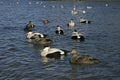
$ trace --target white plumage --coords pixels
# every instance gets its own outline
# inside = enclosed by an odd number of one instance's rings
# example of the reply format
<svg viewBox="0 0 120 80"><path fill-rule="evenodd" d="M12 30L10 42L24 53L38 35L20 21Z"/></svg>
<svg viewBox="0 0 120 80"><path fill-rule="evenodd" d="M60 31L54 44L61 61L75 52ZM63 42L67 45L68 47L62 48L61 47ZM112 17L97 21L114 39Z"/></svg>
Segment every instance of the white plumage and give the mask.
<svg viewBox="0 0 120 80"><path fill-rule="evenodd" d="M34 36L37 35L41 37L41 38L45 36L44 35L40 33L38 33L28 32L26 37L28 38L26 39L30 39Z"/></svg>
<svg viewBox="0 0 120 80"><path fill-rule="evenodd" d="M65 54L65 52L59 49L55 48L46 47L42 50L41 51L41 56L47 56L48 54L52 54L56 52L60 52L61 55Z"/></svg>
<svg viewBox="0 0 120 80"><path fill-rule="evenodd" d="M70 28L74 28L75 27L75 23L71 18L71 20L68 24L69 29Z"/></svg>
<svg viewBox="0 0 120 80"><path fill-rule="evenodd" d="M54 58L59 57L63 55L66 55L67 51L56 48L45 47L45 48L41 50L41 56L45 57Z"/></svg>

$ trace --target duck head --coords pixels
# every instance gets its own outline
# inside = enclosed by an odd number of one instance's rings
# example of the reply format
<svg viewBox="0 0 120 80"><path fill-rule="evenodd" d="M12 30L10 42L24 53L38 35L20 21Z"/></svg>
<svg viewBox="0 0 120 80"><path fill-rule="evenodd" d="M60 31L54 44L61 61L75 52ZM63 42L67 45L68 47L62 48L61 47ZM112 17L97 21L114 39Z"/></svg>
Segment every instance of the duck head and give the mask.
<svg viewBox="0 0 120 80"><path fill-rule="evenodd" d="M76 48L73 48L70 53L72 55L77 55L78 52Z"/></svg>

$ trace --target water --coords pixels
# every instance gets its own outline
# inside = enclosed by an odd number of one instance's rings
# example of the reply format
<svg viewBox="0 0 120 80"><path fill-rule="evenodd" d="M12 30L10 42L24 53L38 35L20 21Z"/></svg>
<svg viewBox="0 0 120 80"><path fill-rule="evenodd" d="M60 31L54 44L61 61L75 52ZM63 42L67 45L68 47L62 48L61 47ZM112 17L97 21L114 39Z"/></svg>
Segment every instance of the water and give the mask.
<svg viewBox="0 0 120 80"><path fill-rule="evenodd" d="M26 0L22 1L12 0L12 2L9 0L6 1L2 0L0 2L0 58L0 80L120 80L120 48L120 34L120 29L119 25L120 21L119 22L120 16L119 18L120 10L120 2L57 2L51 1L53 2L47 2L35 0L35 1L30 0ZM63 59L57 60L52 59L46 60L48 59L43 59L40 55L40 51L42 48L42 46L37 46L27 42L26 35L26 31L25 33L23 29L26 24L29 20L33 21L33 22L36 26L34 31L48 34L48 37L54 41L54 43L50 46L55 47L62 49L69 50L73 48L77 48L79 52L79 54L88 54L101 60L103 62L102 63L95 65L90 66L74 65L70 65L69 60L70 56L64 57ZM72 30L67 27L67 23L71 20L69 19L75 19L73 20L77 23L76 24L75 30L76 29L84 35L86 39L84 42L75 42L70 39ZM57 36L54 31L55 31L57 25L61 25L65 32L65 36ZM79 23L79 19L80 17L84 17L92 21L92 23L90 24L81 24ZM71 14L71 11L76 4L76 10L85 10L86 12L85 14L81 13L74 15ZM51 22L49 24L45 25L41 22L43 18L47 18ZM87 9L87 5L92 7L91 9ZM62 4L63 8L60 8ZM105 5L108 4L107 6Z"/></svg>

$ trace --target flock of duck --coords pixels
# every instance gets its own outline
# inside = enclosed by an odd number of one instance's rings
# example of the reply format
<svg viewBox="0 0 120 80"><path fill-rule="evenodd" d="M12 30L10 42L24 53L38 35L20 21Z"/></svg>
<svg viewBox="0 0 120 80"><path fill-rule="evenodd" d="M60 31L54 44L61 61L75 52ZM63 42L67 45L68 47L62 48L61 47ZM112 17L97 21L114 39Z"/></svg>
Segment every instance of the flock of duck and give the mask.
<svg viewBox="0 0 120 80"><path fill-rule="evenodd" d="M54 43L53 42L51 39L47 38L47 34L37 33L38 32L33 32L33 30L35 26L32 22L33 21L29 21L29 23L25 26L24 30L28 33L26 33L26 37L30 43L42 45L45 47L41 50L41 54L39 54L43 57L52 58L60 58L62 56L66 56L64 55L70 54L71 56L70 60L68 61L72 64L81 64L79 65L84 64L95 64L100 63L100 60L99 60L88 55L78 55L78 52L76 48L75 48L70 51L60 49L56 48L52 48L51 49L50 44ZM71 39L76 40L83 41L85 40L85 36L84 38L83 34L80 33L76 30L75 30L72 32ZM56 34L59 35L64 35L64 31L61 27L60 25L55 26L57 27L55 31ZM75 23L72 18L71 21L67 24L69 28L73 28L75 27ZM91 22L86 19L81 18L80 21L82 23L89 23ZM43 21L44 25L45 24L49 23L49 20L45 19Z"/></svg>

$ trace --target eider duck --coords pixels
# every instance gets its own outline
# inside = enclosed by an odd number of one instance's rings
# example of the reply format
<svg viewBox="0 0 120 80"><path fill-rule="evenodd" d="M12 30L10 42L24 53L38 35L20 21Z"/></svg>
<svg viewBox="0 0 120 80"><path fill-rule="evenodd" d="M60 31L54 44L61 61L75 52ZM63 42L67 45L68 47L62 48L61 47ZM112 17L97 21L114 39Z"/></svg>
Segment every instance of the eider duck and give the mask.
<svg viewBox="0 0 120 80"><path fill-rule="evenodd" d="M33 21L29 21L29 22L24 29L25 31L29 31L28 32L33 30L35 26L32 22Z"/></svg>
<svg viewBox="0 0 120 80"><path fill-rule="evenodd" d="M56 32L55 30L56 34L61 35L65 34L64 33L63 29L58 25L57 24L57 28Z"/></svg>
<svg viewBox="0 0 120 80"><path fill-rule="evenodd" d="M78 55L78 52L76 48L72 49L71 53L72 57L70 59L70 63L75 64L86 65L97 64L101 62L99 60L88 55Z"/></svg>
<svg viewBox="0 0 120 80"><path fill-rule="evenodd" d="M67 24L69 28L74 28L75 27L75 23L72 18L71 21Z"/></svg>
<svg viewBox="0 0 120 80"><path fill-rule="evenodd" d="M46 46L50 45L53 41L50 39L45 38L47 37L40 37L39 35L35 35L31 37L32 40L34 44L37 44Z"/></svg>
<svg viewBox="0 0 120 80"><path fill-rule="evenodd" d="M89 24L92 22L88 20L81 17L80 19L80 23L84 23Z"/></svg>
<svg viewBox="0 0 120 80"><path fill-rule="evenodd" d="M87 9L92 9L94 7L90 6L87 6Z"/></svg>
<svg viewBox="0 0 120 80"><path fill-rule="evenodd" d="M72 37L70 37L74 40L77 40L84 41L84 39L85 39L83 35L77 32L77 30L74 30L72 33Z"/></svg>
<svg viewBox="0 0 120 80"><path fill-rule="evenodd" d="M73 9L71 12L71 14L75 15L78 14L78 10L77 12L75 5Z"/></svg>
<svg viewBox="0 0 120 80"><path fill-rule="evenodd" d="M44 24L48 24L49 22L49 20L44 18L43 21Z"/></svg>
<svg viewBox="0 0 120 80"><path fill-rule="evenodd" d="M28 32L26 37L28 38L26 39L30 39L34 36L39 36L39 38L44 38L48 35L39 33L34 32L36 33L29 31L31 32Z"/></svg>
<svg viewBox="0 0 120 80"><path fill-rule="evenodd" d="M62 56L62 55L66 55L68 52L69 51L59 49L57 48L51 48L47 46L41 50L41 56L44 56L50 58L58 58Z"/></svg>
<svg viewBox="0 0 120 80"><path fill-rule="evenodd" d="M41 38L39 40L35 40L35 43L38 44L46 46L50 46L48 45L52 44L53 41L51 39Z"/></svg>

